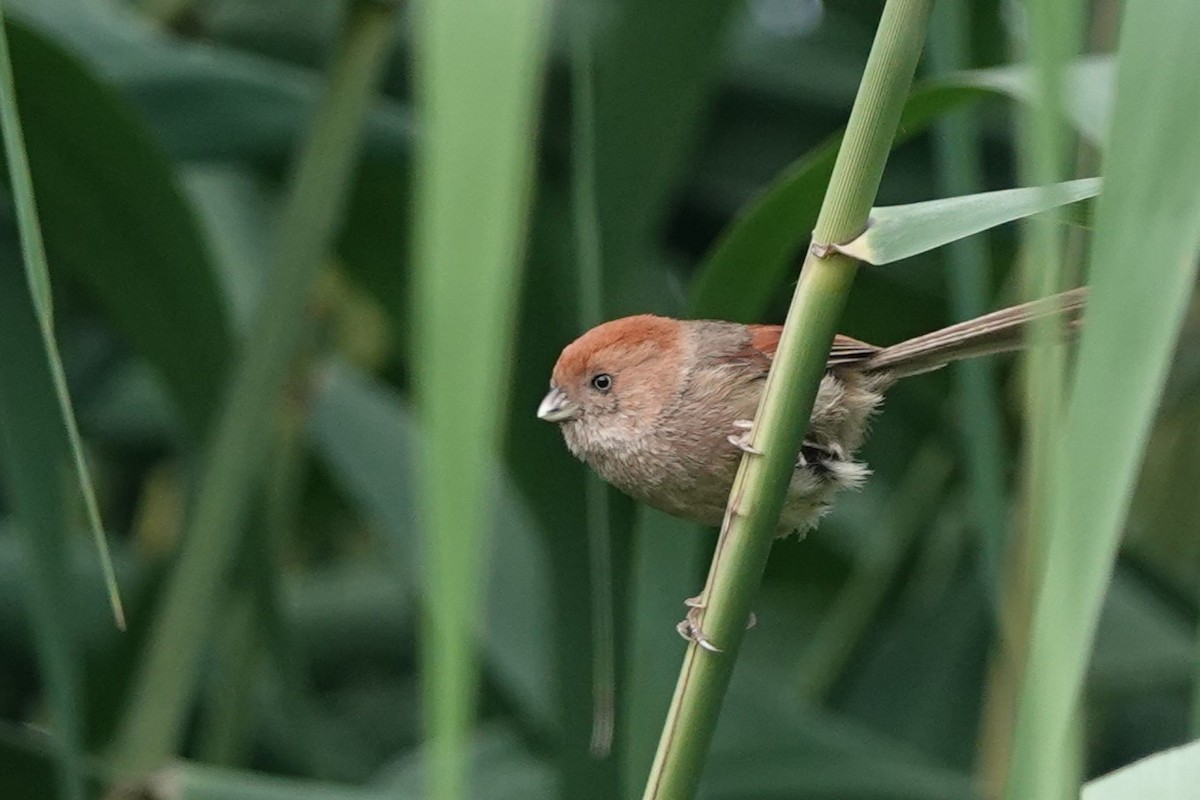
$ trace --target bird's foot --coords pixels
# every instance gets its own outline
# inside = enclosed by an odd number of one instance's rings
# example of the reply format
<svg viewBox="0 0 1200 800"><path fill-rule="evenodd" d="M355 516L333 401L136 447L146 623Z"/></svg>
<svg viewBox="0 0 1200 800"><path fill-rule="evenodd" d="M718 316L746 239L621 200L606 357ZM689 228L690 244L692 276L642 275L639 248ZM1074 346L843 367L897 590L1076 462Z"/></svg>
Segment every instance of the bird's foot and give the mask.
<svg viewBox="0 0 1200 800"><path fill-rule="evenodd" d="M700 626L699 618L705 606L701 595L684 599L684 604L688 609L685 619L677 624L676 629L680 636L689 642L693 642L703 649L713 653L721 653L721 649L717 647L709 640ZM757 624L756 614L751 613L748 618L746 626L747 630L754 628Z"/></svg>
<svg viewBox="0 0 1200 800"><path fill-rule="evenodd" d="M676 624L676 629L680 636L689 642L693 642L703 649L713 653L723 652L711 642L700 627L699 616L702 611L701 607L697 606L689 608L684 620Z"/></svg>
<svg viewBox="0 0 1200 800"><path fill-rule="evenodd" d="M750 444L749 437L749 433L753 425L753 420L746 420L742 419L733 421L733 426L738 432L731 434L726 438L728 442L743 452L752 455L760 456L764 453Z"/></svg>

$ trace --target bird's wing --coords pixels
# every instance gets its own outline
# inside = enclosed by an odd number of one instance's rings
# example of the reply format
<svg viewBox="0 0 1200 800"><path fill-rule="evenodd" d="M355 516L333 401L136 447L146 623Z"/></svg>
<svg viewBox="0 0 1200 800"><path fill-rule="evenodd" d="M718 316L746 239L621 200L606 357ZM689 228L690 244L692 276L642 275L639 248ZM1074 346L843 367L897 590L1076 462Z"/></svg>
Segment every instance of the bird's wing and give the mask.
<svg viewBox="0 0 1200 800"><path fill-rule="evenodd" d="M827 368L860 362L879 352L880 348L870 344L838 333L834 339L827 361ZM773 359L782 331L782 326L774 325L750 325L752 347L768 359Z"/></svg>

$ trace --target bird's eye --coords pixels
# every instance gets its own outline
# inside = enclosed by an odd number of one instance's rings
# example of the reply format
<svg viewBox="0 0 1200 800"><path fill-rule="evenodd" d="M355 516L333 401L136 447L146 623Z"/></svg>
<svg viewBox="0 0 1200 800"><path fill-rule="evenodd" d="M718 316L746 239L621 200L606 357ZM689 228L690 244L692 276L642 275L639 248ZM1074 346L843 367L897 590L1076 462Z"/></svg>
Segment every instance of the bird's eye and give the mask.
<svg viewBox="0 0 1200 800"><path fill-rule="evenodd" d="M596 375L591 379L590 383L593 388L601 392L607 392L611 389L613 382L612 376L606 373L601 373Z"/></svg>

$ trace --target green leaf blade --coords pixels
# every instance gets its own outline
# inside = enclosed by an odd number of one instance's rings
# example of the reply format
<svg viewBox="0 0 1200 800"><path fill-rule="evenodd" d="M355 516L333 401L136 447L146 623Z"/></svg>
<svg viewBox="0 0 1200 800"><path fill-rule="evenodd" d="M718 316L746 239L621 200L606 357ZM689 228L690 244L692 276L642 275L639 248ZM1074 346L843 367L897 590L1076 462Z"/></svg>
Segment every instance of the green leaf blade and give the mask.
<svg viewBox="0 0 1200 800"><path fill-rule="evenodd" d="M836 245L837 251L876 266L884 265L926 252L998 226L1092 197L1100 193L1102 183L1100 178L1086 178L1044 187L1030 187L980 193L904 205L872 209L868 229L849 243Z"/></svg>
<svg viewBox="0 0 1200 800"><path fill-rule="evenodd" d="M113 615L118 628L125 629L125 617L116 578L101 519L53 329L53 312L46 255L22 128L8 43L8 34L2 10L0 10L0 117L10 178L12 182L27 282L38 320L45 357L53 383L56 401L67 436L76 477L84 503L90 530L101 562Z"/></svg>
<svg viewBox="0 0 1200 800"><path fill-rule="evenodd" d="M414 363L416 405L426 438L420 461L425 484L419 500L424 522L422 547L429 611L422 650L426 723L431 749L429 796L441 800L465 797L464 765L478 679L472 621L478 611L486 531L488 478L500 461L502 398L507 395L520 263L522 259L536 127L536 102L540 89L550 10L542 0L521 0L513 4L486 3L466 15L451 2L423 5L416 29L416 87L425 128L417 154L414 295Z"/></svg>
<svg viewBox="0 0 1200 800"><path fill-rule="evenodd" d="M1176 79L1179 58L1186 58L1200 34L1200 6L1184 0L1130 5L1126 10L1118 61L1118 86L1109 156L1104 172L1107 190L1097 204L1089 281L1092 286L1057 468L1057 492L1051 512L1047 560L1034 622L1027 680L1018 716L1010 798L1048 798L1066 755L1068 732L1080 695L1096 627L1149 430L1194 281L1200 237L1200 139L1195 134L1195 109L1200 106L1200 82Z"/></svg>

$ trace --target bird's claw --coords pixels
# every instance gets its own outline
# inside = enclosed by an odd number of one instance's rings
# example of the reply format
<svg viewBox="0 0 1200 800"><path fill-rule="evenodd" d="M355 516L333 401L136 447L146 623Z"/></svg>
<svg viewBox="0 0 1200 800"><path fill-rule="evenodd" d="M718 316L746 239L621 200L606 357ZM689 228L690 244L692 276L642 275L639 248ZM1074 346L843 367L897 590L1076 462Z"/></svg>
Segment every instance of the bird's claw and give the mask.
<svg viewBox="0 0 1200 800"><path fill-rule="evenodd" d="M721 649L717 647L709 640L700 627L699 616L703 607L699 605L690 606L685 618L676 625L676 629L680 636L686 640L694 643L703 649L713 653L721 653Z"/></svg>
<svg viewBox="0 0 1200 800"><path fill-rule="evenodd" d="M713 653L722 653L721 649L714 645L707 637L700 626L699 617L705 606L701 595L684 599L684 605L689 608L685 618L676 625L676 629L680 636L689 642L693 642L703 649ZM746 630L753 629L757 624L757 617L752 611L747 620Z"/></svg>
<svg viewBox="0 0 1200 800"><path fill-rule="evenodd" d="M728 442L743 452L752 455L759 456L764 455L762 451L749 443L749 432L753 426L753 420L734 420L733 425L740 433L731 434L726 437Z"/></svg>

